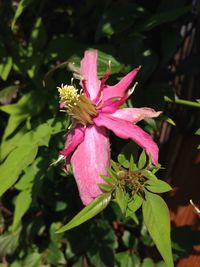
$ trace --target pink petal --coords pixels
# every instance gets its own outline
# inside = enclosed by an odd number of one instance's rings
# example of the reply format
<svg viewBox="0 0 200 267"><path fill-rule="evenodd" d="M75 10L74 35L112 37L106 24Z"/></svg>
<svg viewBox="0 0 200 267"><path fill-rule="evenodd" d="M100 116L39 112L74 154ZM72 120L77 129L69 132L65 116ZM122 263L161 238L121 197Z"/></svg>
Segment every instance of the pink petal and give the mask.
<svg viewBox="0 0 200 267"><path fill-rule="evenodd" d="M122 96L122 95L128 88L136 76L140 68L140 67L134 69L130 72L117 83L116 85L112 86L108 86L104 89L103 94L104 92L104 100L106 100L110 98L114 98Z"/></svg>
<svg viewBox="0 0 200 267"><path fill-rule="evenodd" d="M108 79L110 75L110 71L107 71L104 75L101 80L101 85L100 86L102 90L105 86L105 83Z"/></svg>
<svg viewBox="0 0 200 267"><path fill-rule="evenodd" d="M99 92L100 88L100 81L98 80L97 73L97 51L85 51L84 57L81 61L80 72L83 77L85 81L85 85L90 96L90 99L93 100L96 98Z"/></svg>
<svg viewBox="0 0 200 267"><path fill-rule="evenodd" d="M102 108L101 107L101 112L106 113L112 113L116 111L120 106L124 104L124 103L128 98L130 94L130 92L126 92L124 96L117 100L114 100L111 98L105 101Z"/></svg>
<svg viewBox="0 0 200 267"><path fill-rule="evenodd" d="M78 187L81 199L84 205L88 204L95 198L102 193L98 186L99 183L104 183L100 175L106 175L106 170L108 166L110 158L110 147L109 140L105 132L105 128L101 127L97 127L94 125L86 128L84 141L80 144L74 153L71 160L72 165L74 174Z"/></svg>
<svg viewBox="0 0 200 267"><path fill-rule="evenodd" d="M70 130L66 137L65 145L65 149L61 151L60 152L61 155L68 157L80 143L84 140L84 136L85 128L81 126L79 126Z"/></svg>
<svg viewBox="0 0 200 267"><path fill-rule="evenodd" d="M64 103L60 103L60 108L61 110L65 108L65 104Z"/></svg>
<svg viewBox="0 0 200 267"><path fill-rule="evenodd" d="M130 138L146 151L147 153L151 155L153 163L156 165L158 164L158 147L156 143L155 143L150 135L145 132L138 126L131 123L131 122L116 118L111 115L101 113L98 117L94 118L93 121L97 126L103 126L111 130L118 136L123 139L126 139Z"/></svg>
<svg viewBox="0 0 200 267"><path fill-rule="evenodd" d="M153 118L158 117L161 113L162 112L157 112L153 109L145 107L143 108L124 108L116 110L113 114L112 112L112 117L118 118L124 120L134 123L136 123L139 121L144 119L145 118Z"/></svg>

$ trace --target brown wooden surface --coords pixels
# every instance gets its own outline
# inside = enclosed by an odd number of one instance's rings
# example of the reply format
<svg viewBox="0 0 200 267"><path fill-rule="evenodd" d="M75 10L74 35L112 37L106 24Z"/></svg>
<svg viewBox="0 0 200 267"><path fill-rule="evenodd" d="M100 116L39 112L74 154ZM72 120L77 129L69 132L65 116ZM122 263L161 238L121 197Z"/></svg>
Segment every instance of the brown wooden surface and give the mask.
<svg viewBox="0 0 200 267"><path fill-rule="evenodd" d="M167 200L170 210L172 225L179 226L191 226L193 230L200 230L200 219L194 211L194 209L189 202L191 198L195 204L200 208L200 150L197 150L197 146L200 142L200 138L196 136L192 135L187 135L183 136L178 133L175 129L171 134L168 157L167 162L167 166L170 166L169 171L167 171L166 176L167 180L170 182L174 189L170 196ZM182 259L177 263L176 267L200 267L200 239L199 241L199 245L193 247L193 249L188 256ZM170 158L170 154L177 149L176 153Z"/></svg>

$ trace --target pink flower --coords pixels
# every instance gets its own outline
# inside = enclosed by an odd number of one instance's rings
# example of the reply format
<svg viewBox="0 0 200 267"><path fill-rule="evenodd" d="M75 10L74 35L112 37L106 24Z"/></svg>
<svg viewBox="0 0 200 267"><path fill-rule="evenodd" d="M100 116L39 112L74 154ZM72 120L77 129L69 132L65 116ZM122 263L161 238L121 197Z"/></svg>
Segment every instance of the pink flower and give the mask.
<svg viewBox="0 0 200 267"><path fill-rule="evenodd" d="M62 86L58 88L61 100L61 107L65 109L71 117L73 122L73 126L66 136L65 148L59 153L66 157L67 168L71 162L74 174L82 201L86 205L103 192L97 185L103 182L101 175L106 175L107 169L110 159L110 145L106 130L106 128L112 131L119 137L125 139L131 139L146 151L146 153L151 155L152 160L154 164L158 164L158 148L152 137L135 124L145 118L151 118L156 117L161 113L149 108L126 108L120 109L120 106L124 103L131 93L131 90L127 90L131 84L138 72L140 68L135 68L123 78L116 85L112 86L106 85L105 83L109 76L109 72L107 72L100 82L97 76L97 51L86 51L84 57L81 62L80 71L82 78L81 84L83 91L78 94L78 90L73 86Z"/></svg>

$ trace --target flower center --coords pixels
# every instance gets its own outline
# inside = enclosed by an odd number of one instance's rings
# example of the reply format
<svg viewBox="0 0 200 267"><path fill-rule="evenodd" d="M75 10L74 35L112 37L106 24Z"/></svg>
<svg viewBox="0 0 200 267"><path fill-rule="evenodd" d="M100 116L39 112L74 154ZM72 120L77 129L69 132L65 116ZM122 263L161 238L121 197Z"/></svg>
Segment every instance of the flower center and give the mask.
<svg viewBox="0 0 200 267"><path fill-rule="evenodd" d="M60 103L62 103L66 109L67 113L77 122L83 124L85 127L87 124L91 124L93 123L92 118L96 116L97 114L96 108L89 98L87 98L83 93L79 94L77 89L74 86L70 85L70 86L61 84L61 87L58 87L58 91L60 96Z"/></svg>

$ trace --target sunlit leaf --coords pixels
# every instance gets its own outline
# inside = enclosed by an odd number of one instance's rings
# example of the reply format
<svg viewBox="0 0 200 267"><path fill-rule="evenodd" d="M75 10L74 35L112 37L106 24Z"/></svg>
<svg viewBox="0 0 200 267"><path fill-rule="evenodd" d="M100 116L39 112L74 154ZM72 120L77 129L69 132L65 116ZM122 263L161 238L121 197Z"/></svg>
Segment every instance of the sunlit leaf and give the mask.
<svg viewBox="0 0 200 267"><path fill-rule="evenodd" d="M4 81L7 80L7 79L12 67L12 62L13 62L11 57L6 57L8 58L4 58L3 62L0 65L0 76Z"/></svg>
<svg viewBox="0 0 200 267"><path fill-rule="evenodd" d="M5 112L11 115L8 121L8 123L4 133L3 139L5 139L25 120L31 116L33 116L40 112L43 107L45 102L42 96L42 94L40 95L33 91L31 92L23 95L17 103L3 106L0 107L0 110Z"/></svg>
<svg viewBox="0 0 200 267"><path fill-rule="evenodd" d="M141 169L145 166L146 162L146 155L144 151L145 150L143 150L139 158L138 167L140 169Z"/></svg>
<svg viewBox="0 0 200 267"><path fill-rule="evenodd" d="M144 222L149 232L159 251L168 267L174 267L173 260L171 247L170 234L170 223L168 207L167 206L163 199L159 196L155 194L148 192L146 192L145 196L145 200L143 203L143 210Z"/></svg>
<svg viewBox="0 0 200 267"><path fill-rule="evenodd" d="M117 176L115 172L110 168L107 170L108 176L109 174L109 178L108 182L114 185L116 184L117 180Z"/></svg>
<svg viewBox="0 0 200 267"><path fill-rule="evenodd" d="M1 145L1 159L4 159L13 149L22 145L29 144L37 146L48 146L48 145L53 129L46 123L40 125L34 129L23 134L23 129L17 133L16 132L15 136L7 140L4 140ZM13 120L13 122L16 122L16 117L11 117Z"/></svg>
<svg viewBox="0 0 200 267"><path fill-rule="evenodd" d="M42 49L45 44L47 36L46 33L41 17L38 17L36 21L32 31L31 33L30 44L34 50L34 52L39 51L40 53L40 49Z"/></svg>
<svg viewBox="0 0 200 267"><path fill-rule="evenodd" d="M15 206L14 217L12 227L12 231L15 231L23 216L29 208L31 203L32 198L31 196L31 192L30 190L26 190L19 193L19 194L16 198L15 202Z"/></svg>
<svg viewBox="0 0 200 267"><path fill-rule="evenodd" d="M126 158L124 154L119 154L117 160L118 158L118 162L125 168L129 168L130 163L129 162Z"/></svg>
<svg viewBox="0 0 200 267"><path fill-rule="evenodd" d="M154 267L155 265L152 259L150 258L145 258L142 263L141 267Z"/></svg>
<svg viewBox="0 0 200 267"><path fill-rule="evenodd" d="M158 180L156 176L150 171L149 170L145 170L142 172L143 176L144 176L150 180L157 182L156 181Z"/></svg>
<svg viewBox="0 0 200 267"><path fill-rule="evenodd" d="M17 248L19 244L19 239L21 231L21 227L20 229L19 227L15 233L11 233L7 232L0 236L0 256L1 258L7 255L13 254Z"/></svg>
<svg viewBox="0 0 200 267"><path fill-rule="evenodd" d="M196 135L200 135L200 127L195 133Z"/></svg>
<svg viewBox="0 0 200 267"><path fill-rule="evenodd" d="M16 12L15 13L14 17L12 21L12 24L11 27L13 31L17 20L21 15L25 9L26 8L29 6L32 1L33 0L21 0L18 5L17 8Z"/></svg>
<svg viewBox="0 0 200 267"><path fill-rule="evenodd" d="M62 228L55 232L60 233L61 233L69 230L80 225L81 224L92 218L102 211L102 210L106 208L110 201L111 197L111 195L107 193L103 194L98 197L83 209L68 223L62 227Z"/></svg>
<svg viewBox="0 0 200 267"><path fill-rule="evenodd" d="M172 190L171 186L167 183L164 181L158 179L154 181L152 180L147 181L145 187L150 191L154 193L162 193L167 192L171 190Z"/></svg>
<svg viewBox="0 0 200 267"><path fill-rule="evenodd" d="M133 155L131 155L129 164L130 166L129 167L130 171L132 171L133 172L138 170L137 166L134 161Z"/></svg>
<svg viewBox="0 0 200 267"><path fill-rule="evenodd" d="M126 216L130 216L131 214L136 212L141 206L143 202L142 196L141 198L139 195L135 194L128 204L128 206L126 212Z"/></svg>
<svg viewBox="0 0 200 267"><path fill-rule="evenodd" d="M31 165L27 167L24 171L24 174L20 177L19 181L15 184L15 188L18 190L22 191L27 190L31 190L33 186L33 182L37 175L40 169L39 165L42 160L42 158L41 157L37 157Z"/></svg>
<svg viewBox="0 0 200 267"><path fill-rule="evenodd" d="M107 176L101 175L101 177L106 183L111 185L115 185L116 181L114 180L109 176Z"/></svg>
<svg viewBox="0 0 200 267"><path fill-rule="evenodd" d="M123 214L125 214L127 206L126 194L124 190L120 187L117 187L115 191L115 195L116 201L120 208Z"/></svg>
<svg viewBox="0 0 200 267"><path fill-rule="evenodd" d="M156 267L167 267L167 264L163 261L159 261L161 262L158 262Z"/></svg>
<svg viewBox="0 0 200 267"><path fill-rule="evenodd" d="M0 181L1 186L0 189L0 195L1 195L13 185L17 180L23 169L25 169L28 165L32 163L35 158L37 154L38 148L37 146L32 146L31 144L27 144L17 148L12 152L9 155L5 161L0 167L0 174L1 172Z"/></svg>
<svg viewBox="0 0 200 267"><path fill-rule="evenodd" d="M5 88L0 91L0 103L5 104L9 104L13 98L15 98L19 89L19 86L17 85L11 85L13 86L9 86Z"/></svg>
<svg viewBox="0 0 200 267"><path fill-rule="evenodd" d="M173 126L176 126L176 123L170 118L168 117L165 119L166 121L167 122Z"/></svg>
<svg viewBox="0 0 200 267"><path fill-rule="evenodd" d="M102 183L97 185L99 186L99 188L103 191L108 192L112 191L113 187L113 186L108 184Z"/></svg>

